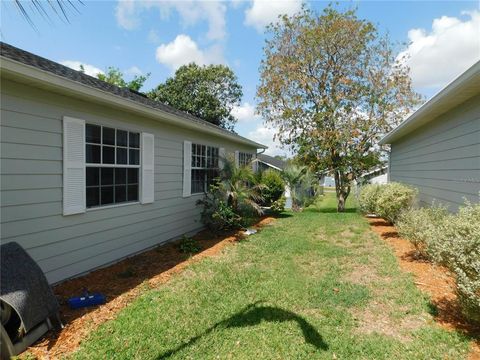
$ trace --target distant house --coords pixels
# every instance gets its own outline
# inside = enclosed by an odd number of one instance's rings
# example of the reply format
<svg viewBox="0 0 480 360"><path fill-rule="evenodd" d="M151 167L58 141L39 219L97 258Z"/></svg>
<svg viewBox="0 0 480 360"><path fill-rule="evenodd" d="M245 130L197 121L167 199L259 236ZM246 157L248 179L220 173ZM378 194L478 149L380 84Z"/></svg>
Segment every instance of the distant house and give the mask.
<svg viewBox="0 0 480 360"><path fill-rule="evenodd" d="M279 171L283 171L286 165L285 161L278 158L274 157L264 154L257 154L257 158L253 160L253 166L255 171L264 171L268 169L271 169Z"/></svg>
<svg viewBox="0 0 480 360"><path fill-rule="evenodd" d="M455 211L466 199L472 202L479 202L480 180L480 60L449 84L381 140L380 144L391 144L388 176L390 181L397 181L412 185L419 189L420 203L429 205L434 201L447 205L451 211Z"/></svg>
<svg viewBox="0 0 480 360"><path fill-rule="evenodd" d="M156 245L201 230L200 209L196 204L221 166L221 156L233 152L239 161L255 157L258 150L267 147L124 88L120 88L1 42L1 242L18 242L41 267L51 284L106 265Z"/></svg>

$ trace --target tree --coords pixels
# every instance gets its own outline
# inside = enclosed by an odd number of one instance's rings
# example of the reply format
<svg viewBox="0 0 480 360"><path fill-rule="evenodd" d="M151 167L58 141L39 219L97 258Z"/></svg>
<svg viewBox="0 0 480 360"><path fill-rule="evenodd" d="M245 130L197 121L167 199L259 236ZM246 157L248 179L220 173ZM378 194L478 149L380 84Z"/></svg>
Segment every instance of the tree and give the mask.
<svg viewBox="0 0 480 360"><path fill-rule="evenodd" d="M289 189L292 202L292 211L299 211L301 203L298 194L299 187L303 180L307 172L307 168L305 166L301 166L293 164L288 164L285 168L281 173L283 179L287 185Z"/></svg>
<svg viewBox="0 0 480 360"><path fill-rule="evenodd" d="M50 14L54 14L62 20L69 22L69 11L74 10L75 12L80 13L76 5L76 4L84 5L81 0L76 1L68 0L50 0L46 1L38 0L14 0L13 3L25 20L29 23L32 28L36 29L34 22L31 16L35 14L39 15L48 21L51 21Z"/></svg>
<svg viewBox="0 0 480 360"><path fill-rule="evenodd" d="M155 100L160 101L173 107L191 114L219 126L232 131L237 120L232 114L232 110L234 106L239 104L243 94L241 86L238 82L237 77L231 69L223 65L218 65L200 66L194 63L180 67L171 78L167 79L165 83L161 84L149 93L150 97Z"/></svg>
<svg viewBox="0 0 480 360"><path fill-rule="evenodd" d="M299 13L290 17L284 15L278 23L268 26L271 37L266 40L265 52L260 69L260 83L257 89L257 110L264 118L266 122L277 127L278 131L276 135L280 142L291 147L312 171L329 171L335 175L338 211L344 211L346 200L350 193L352 181L381 162L382 152L377 144L380 137L399 123L420 101L420 96L412 90L409 72L404 61L395 59L392 45L387 36L380 36L372 23L357 18L355 10L340 12L329 6L319 15L305 8Z"/></svg>
<svg viewBox="0 0 480 360"><path fill-rule="evenodd" d="M150 72L145 75L135 75L133 80L128 82L124 80L124 74L118 68L112 67L108 67L106 74L99 73L96 77L101 80L120 87L127 88L135 91L139 91L143 85L145 81L150 77ZM81 70L83 67L81 65Z"/></svg>

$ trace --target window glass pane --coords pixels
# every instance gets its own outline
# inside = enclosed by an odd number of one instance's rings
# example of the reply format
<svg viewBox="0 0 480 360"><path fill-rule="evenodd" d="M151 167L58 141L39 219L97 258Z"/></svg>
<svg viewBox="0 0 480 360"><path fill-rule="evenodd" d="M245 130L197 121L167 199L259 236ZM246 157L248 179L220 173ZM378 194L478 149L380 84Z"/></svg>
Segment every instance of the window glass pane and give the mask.
<svg viewBox="0 0 480 360"><path fill-rule="evenodd" d="M116 145L119 146L128 146L128 132L126 131L121 130L117 130L117 141Z"/></svg>
<svg viewBox="0 0 480 360"><path fill-rule="evenodd" d="M191 192L194 193L203 193L205 190L205 170L196 169L192 170L191 188Z"/></svg>
<svg viewBox="0 0 480 360"><path fill-rule="evenodd" d="M115 129L111 128L103 127L103 144L114 145L115 145Z"/></svg>
<svg viewBox="0 0 480 360"><path fill-rule="evenodd" d="M87 167L86 170L86 186L99 186L100 184L99 177L99 173L100 169L98 168L91 167Z"/></svg>
<svg viewBox="0 0 480 360"><path fill-rule="evenodd" d="M136 168L129 168L128 171L128 183L131 184L138 184L139 182L139 178L138 173L139 175L139 170Z"/></svg>
<svg viewBox="0 0 480 360"><path fill-rule="evenodd" d="M98 206L100 203L100 198L99 196L100 192L100 188L98 187L88 187L86 190L86 205L87 207Z"/></svg>
<svg viewBox="0 0 480 360"><path fill-rule="evenodd" d="M127 169L125 168L115 168L115 184L121 184L119 185L126 184L127 182Z"/></svg>
<svg viewBox="0 0 480 360"><path fill-rule="evenodd" d="M139 150L134 149L130 149L129 152L129 164L132 165L138 165L139 163Z"/></svg>
<svg viewBox="0 0 480 360"><path fill-rule="evenodd" d="M103 163L106 164L114 164L115 158L115 148L113 147L107 146L103 146Z"/></svg>
<svg viewBox="0 0 480 360"><path fill-rule="evenodd" d="M117 164L127 164L127 148L117 148Z"/></svg>
<svg viewBox="0 0 480 360"><path fill-rule="evenodd" d="M101 147L97 145L88 145L87 143L86 148L86 162L89 163L100 163L100 149Z"/></svg>
<svg viewBox="0 0 480 360"><path fill-rule="evenodd" d="M101 141L101 127L99 126L87 124L86 127L86 142L95 143L100 143Z"/></svg>
<svg viewBox="0 0 480 360"><path fill-rule="evenodd" d="M106 187L101 187L101 205L112 204L113 202L113 186L110 186Z"/></svg>
<svg viewBox="0 0 480 360"><path fill-rule="evenodd" d="M127 186L115 186L115 203L125 202L127 198Z"/></svg>
<svg viewBox="0 0 480 360"><path fill-rule="evenodd" d="M129 135L129 145L130 147L139 148L140 142L139 137L139 133L134 133L130 132Z"/></svg>
<svg viewBox="0 0 480 360"><path fill-rule="evenodd" d="M128 201L137 201L138 199L138 185L128 185Z"/></svg>
<svg viewBox="0 0 480 360"><path fill-rule="evenodd" d="M101 168L101 185L113 185L113 177L114 169L112 168Z"/></svg>

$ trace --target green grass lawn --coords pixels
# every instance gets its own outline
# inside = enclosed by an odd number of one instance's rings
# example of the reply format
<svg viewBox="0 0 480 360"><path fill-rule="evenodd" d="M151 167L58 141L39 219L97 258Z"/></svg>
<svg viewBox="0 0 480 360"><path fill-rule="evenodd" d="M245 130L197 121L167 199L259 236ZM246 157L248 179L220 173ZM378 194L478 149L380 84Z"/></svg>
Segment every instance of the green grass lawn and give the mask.
<svg viewBox="0 0 480 360"><path fill-rule="evenodd" d="M390 248L370 230L367 222L351 206L344 214L336 214L334 194L328 194L324 200L300 213L288 213L271 225L237 245L228 247L221 255L203 260L191 266L158 289L150 290L121 312L115 320L105 323L86 340L74 357L82 359L102 358L107 359L316 359L458 359L466 357L470 340L455 332L445 331L433 322L429 300L415 287L411 276L401 272Z"/></svg>

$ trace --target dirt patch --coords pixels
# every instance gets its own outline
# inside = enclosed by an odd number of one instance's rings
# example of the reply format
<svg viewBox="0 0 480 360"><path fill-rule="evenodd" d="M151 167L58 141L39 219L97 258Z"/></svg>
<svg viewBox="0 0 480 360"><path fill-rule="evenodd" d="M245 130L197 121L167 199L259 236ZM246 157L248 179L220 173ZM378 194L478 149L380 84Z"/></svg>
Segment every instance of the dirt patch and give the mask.
<svg viewBox="0 0 480 360"><path fill-rule="evenodd" d="M354 318L358 323L356 331L363 334L379 334L391 337L403 342L407 342L412 340L408 334L420 328L425 325L426 321L424 318L417 316L410 315L404 316L400 319L396 319L390 316L390 310L388 305L381 303L371 302L366 309L356 310L353 313Z"/></svg>
<svg viewBox="0 0 480 360"><path fill-rule="evenodd" d="M173 275L182 271L190 264L206 257L214 256L227 246L243 238L243 231L231 233L221 236L217 236L208 231L202 231L194 236L201 248L200 252L191 257L179 251L179 241L169 243L126 259L113 265L94 271L84 276L72 279L55 286L53 290L61 305L61 318L65 326L62 330L56 333L50 332L41 340L28 349L27 353L39 359L53 359L62 357L77 349L83 339L102 323L115 318L119 311L125 307L146 290L157 287L167 282ZM106 304L98 307L73 310L66 305L66 301L69 297L81 294L84 288L91 292L102 292L108 300ZM265 217L252 227L259 229L274 222L276 218L270 217Z"/></svg>
<svg viewBox="0 0 480 360"><path fill-rule="evenodd" d="M386 281L386 279L379 276L375 270L372 266L364 265L356 265L354 269L344 277L345 281L360 285L366 285L364 286L375 285L377 283Z"/></svg>
<svg viewBox="0 0 480 360"><path fill-rule="evenodd" d="M432 303L436 308L435 320L443 327L448 329L461 331L478 340L472 342L471 351L469 355L469 360L480 359L480 328L468 323L462 315L460 309L455 291L456 286L452 274L445 268L433 264L418 257L414 247L410 242L400 237L394 227L382 219L374 218L367 218L373 230L381 236L394 250L399 262L400 266L403 270L414 274L415 278L415 283L419 288L430 296Z"/></svg>

